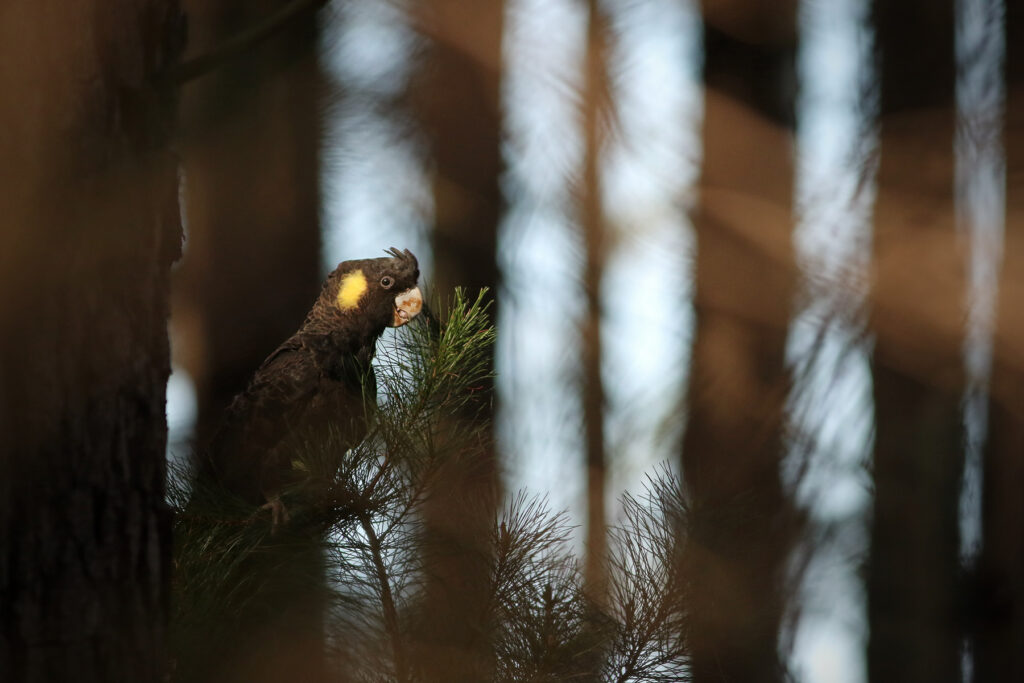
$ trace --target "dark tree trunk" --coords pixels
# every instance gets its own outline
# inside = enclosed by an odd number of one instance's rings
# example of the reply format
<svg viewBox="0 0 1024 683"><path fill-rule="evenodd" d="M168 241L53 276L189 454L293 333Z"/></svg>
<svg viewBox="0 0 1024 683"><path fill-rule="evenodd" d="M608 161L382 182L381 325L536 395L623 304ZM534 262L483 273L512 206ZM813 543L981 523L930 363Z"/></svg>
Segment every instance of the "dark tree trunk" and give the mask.
<svg viewBox="0 0 1024 683"><path fill-rule="evenodd" d="M164 637L169 581L169 524L164 499L166 425L165 394L170 358L166 330L171 262L179 255L181 236L177 204L177 162L167 149L174 115L173 92L160 77L177 61L183 36L181 14L175 0L23 1L5 3L0 11L0 34L4 55L0 69L0 325L0 667L4 681L161 681L165 666Z"/></svg>
<svg viewBox="0 0 1024 683"><path fill-rule="evenodd" d="M468 288L471 295L484 286L495 294L500 281L496 257L498 227L505 207L500 181L504 166L500 147L502 130L500 92L504 3L500 0L483 0L469 4L455 0L427 0L418 3L414 11L416 26L429 42L412 85L412 104L427 143L434 202L433 246L436 290L446 297L456 285Z"/></svg>
<svg viewBox="0 0 1024 683"><path fill-rule="evenodd" d="M263 359L298 328L320 289L322 268L320 260L320 156L323 79L319 63L317 15L310 9L279 29L267 42L260 44L206 76L184 86L182 106L183 117L186 220L188 240L175 299L176 356L195 381L198 410L195 441L201 448L219 425L225 407L246 384ZM190 18L190 54L206 53L239 32L262 21L292 0L185 0Z"/></svg>
<svg viewBox="0 0 1024 683"><path fill-rule="evenodd" d="M1006 152L1006 226L990 390L988 438L984 454L984 465L982 550L978 561L979 601L981 608L978 618L975 645L975 682L984 683L1024 679L1024 534L1024 436L1024 317L1021 313L1024 308L1024 9L1019 2L1009 2L1006 9L1007 83L1007 103L1004 141Z"/></svg>
<svg viewBox="0 0 1024 683"><path fill-rule="evenodd" d="M963 360L964 254L957 248L955 235L953 141L955 124L953 1L892 2L876 0L873 10L880 69L881 147L875 215L875 287L872 297L871 326L876 338L872 361L875 425L874 469L875 495L867 578L869 631L868 672L871 681L960 681L960 633L956 608L959 566L958 501L963 461L962 399L964 386Z"/></svg>
<svg viewBox="0 0 1024 683"><path fill-rule="evenodd" d="M598 0L589 0L585 62L582 122L584 143L584 163L580 193L580 223L584 247L583 289L586 303L581 325L582 361L582 396L587 478L586 552L584 566L584 574L591 599L602 604L606 587L605 564L607 549L607 526L605 508L606 474L606 458L604 432L605 393L601 373L602 347L601 323L603 317L601 307L601 289L606 254L607 228L602 204L603 194L600 169L606 128L609 124L610 100L607 78L607 54L608 22Z"/></svg>
<svg viewBox="0 0 1024 683"><path fill-rule="evenodd" d="M688 394L689 411L682 455L684 479L692 507L690 538L683 562L684 577L693 590L688 602L691 670L694 682L782 681L784 669L777 652L785 604L787 560L793 542L795 514L781 482L784 416L789 380L783 358L795 278L791 249L795 51L795 3L745 2L726 12L719 3L704 3L705 25L705 95L704 152L699 204L694 219L697 238L696 289L696 326Z"/></svg>
<svg viewBox="0 0 1024 683"><path fill-rule="evenodd" d="M299 327L318 293L323 269L320 260L320 154L324 81L318 55L318 17L311 7L276 30L270 38L184 87L182 106L188 239L175 310L176 353L195 381L198 411L195 443L200 457L222 420L225 407L243 389L264 359ZM245 681L322 680L326 676L324 560L316 538L297 533L285 550L269 542L243 570L259 576L247 609L213 616L202 639L175 631L173 645L182 647L179 680ZM208 53L239 33L265 20L292 0L185 0L192 26L190 55ZM197 643L199 651L185 650Z"/></svg>
<svg viewBox="0 0 1024 683"><path fill-rule="evenodd" d="M427 143L435 211L432 236L434 253L434 287L443 299L450 297L455 286L467 287L471 296L484 286L495 296L500 285L497 263L497 231L505 206L499 182L502 175L500 85L504 4L501 0L479 0L469 3L452 0L427 0L413 4L414 25L429 42L412 85L411 104ZM489 680L493 665L489 651L487 617L483 612L488 574L487 536L492 523L498 485L498 474L491 422L491 407L479 417L488 423L473 461L463 459L443 472L424 511L431 541L438 548L421 605L423 619L415 634L417 652L413 656L426 680Z"/></svg>

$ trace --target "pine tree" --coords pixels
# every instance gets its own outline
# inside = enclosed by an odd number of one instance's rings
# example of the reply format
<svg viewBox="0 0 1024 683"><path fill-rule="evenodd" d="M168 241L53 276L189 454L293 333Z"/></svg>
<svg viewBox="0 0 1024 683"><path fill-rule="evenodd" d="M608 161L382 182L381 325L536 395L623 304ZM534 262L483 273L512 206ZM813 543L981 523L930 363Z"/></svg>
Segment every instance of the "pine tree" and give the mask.
<svg viewBox="0 0 1024 683"><path fill-rule="evenodd" d="M343 453L329 439L315 441L298 434L293 437L295 482L288 495L291 522L275 531L268 516L253 515L251 506L196 481L181 470L172 478L171 501L177 510L171 641L175 680L190 681L213 672L227 680L252 674L239 660L267 661L267 653L296 634L264 632L265 641L242 638L249 648L263 641L263 652L236 651L225 661L224 649L242 633L260 632L260 620L288 624L278 618L292 600L318 599L323 606L328 680L385 681L432 680L415 640L431 620L418 597L443 554L426 531L423 510L446 463L480 457L486 447L486 420L450 421L446 416L484 411L490 398L479 389L490 381L490 352L494 336L484 292L471 301L457 291L446 320L406 326L381 342L377 360L378 405L366 440ZM479 604L482 647L494 664L494 681L677 681L685 675L686 589L676 568L686 535L686 506L679 482L666 471L653 475L644 495L624 498L624 524L611 532L607 569L610 595L602 609L588 601L583 588L583 573L572 551L572 528L565 513L552 513L544 501L521 491L501 502L494 499L473 501L490 518L486 599ZM309 596L304 586L328 586L319 595Z"/></svg>

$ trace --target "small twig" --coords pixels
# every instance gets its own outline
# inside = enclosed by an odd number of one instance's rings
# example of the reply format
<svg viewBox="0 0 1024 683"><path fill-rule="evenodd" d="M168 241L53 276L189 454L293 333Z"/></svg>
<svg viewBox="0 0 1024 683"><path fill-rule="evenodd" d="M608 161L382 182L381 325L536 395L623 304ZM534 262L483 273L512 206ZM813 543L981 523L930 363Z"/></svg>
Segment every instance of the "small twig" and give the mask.
<svg viewBox="0 0 1024 683"><path fill-rule="evenodd" d="M389 467L390 463L390 453L385 453L384 458L379 467L376 473L365 489L361 497L365 500L369 500L375 492L377 485Z"/></svg>
<svg viewBox="0 0 1024 683"><path fill-rule="evenodd" d="M243 53L272 36L285 25L305 11L326 4L330 0L293 0L261 22L245 30L204 54L179 64L171 73L171 80L179 85L203 76L227 61Z"/></svg>

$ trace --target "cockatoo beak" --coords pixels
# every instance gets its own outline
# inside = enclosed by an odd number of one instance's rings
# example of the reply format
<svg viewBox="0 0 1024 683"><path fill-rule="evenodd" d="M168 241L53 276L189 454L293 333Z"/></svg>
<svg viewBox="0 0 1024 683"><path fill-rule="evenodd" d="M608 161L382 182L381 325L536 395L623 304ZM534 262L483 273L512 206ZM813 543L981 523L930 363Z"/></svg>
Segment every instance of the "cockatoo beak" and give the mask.
<svg viewBox="0 0 1024 683"><path fill-rule="evenodd" d="M423 303L421 291L417 286L398 295L395 299L393 319L391 327L399 327L407 323L420 313L422 309Z"/></svg>

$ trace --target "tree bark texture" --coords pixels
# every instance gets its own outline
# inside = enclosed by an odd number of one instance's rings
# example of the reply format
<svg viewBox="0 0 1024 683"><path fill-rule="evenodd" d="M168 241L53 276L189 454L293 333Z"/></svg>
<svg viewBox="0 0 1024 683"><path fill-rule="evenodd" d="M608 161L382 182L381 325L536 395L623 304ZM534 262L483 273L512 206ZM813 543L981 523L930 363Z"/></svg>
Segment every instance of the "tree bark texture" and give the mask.
<svg viewBox="0 0 1024 683"><path fill-rule="evenodd" d="M176 0L19 0L0 7L0 93L0 330L0 657L0 676L6 681L160 681L165 673L164 637L169 581L170 528L164 498L166 425L165 394L169 365L167 334L170 265L181 252L177 161L167 149L174 118L174 92L162 77L177 61L185 33Z"/></svg>
<svg viewBox="0 0 1024 683"><path fill-rule="evenodd" d="M705 99L703 163L699 203L693 219L697 240L696 283L696 325L688 392L688 414L682 454L683 477L691 505L691 528L681 568L690 587L688 636L693 680L697 683L728 681L781 681L785 672L777 650L787 594L787 558L795 538L796 516L782 484L780 468L789 377L783 360L795 280L792 250L793 136L796 26L795 3L724 3L709 1L702 4L705 23Z"/></svg>
<svg viewBox="0 0 1024 683"><path fill-rule="evenodd" d="M874 468L875 491L870 554L866 570L869 627L868 672L871 681L959 681L961 632L956 602L960 587L958 505L964 450L961 405L965 382L962 348L965 295L965 255L957 244L954 204L954 2L896 2L877 0L873 7L880 72L881 144L875 212L874 271L870 326L875 337L872 365L875 425Z"/></svg>
<svg viewBox="0 0 1024 683"><path fill-rule="evenodd" d="M982 497L982 547L978 563L978 601L981 611L975 615L975 682L982 683L1024 679L1024 536L1020 533L1024 526L1024 411L1024 293L1024 7L1019 3L1006 3L1006 44L1007 104L1003 137L1006 153L1006 205L1004 245L990 389L988 437L984 454L984 481Z"/></svg>
<svg viewBox="0 0 1024 683"><path fill-rule="evenodd" d="M432 235L434 258L434 287L444 301L456 286L466 287L471 298L484 286L495 296L499 292L500 278L497 263L497 235L505 204L499 181L502 175L500 82L504 7L502 0L480 0L470 3L453 0L428 0L413 4L413 25L427 41L410 89L409 105L421 129L426 146L434 200ZM436 548L420 608L422 617L415 631L412 658L426 680L489 680L493 672L487 615L483 613L490 560L487 548L497 500L498 471L492 426L493 408L490 404L478 417L486 422L477 455L445 467L424 511L430 546ZM497 305L491 305L492 320L498 316ZM452 420L477 419L462 414ZM491 386L482 388L489 397Z"/></svg>

